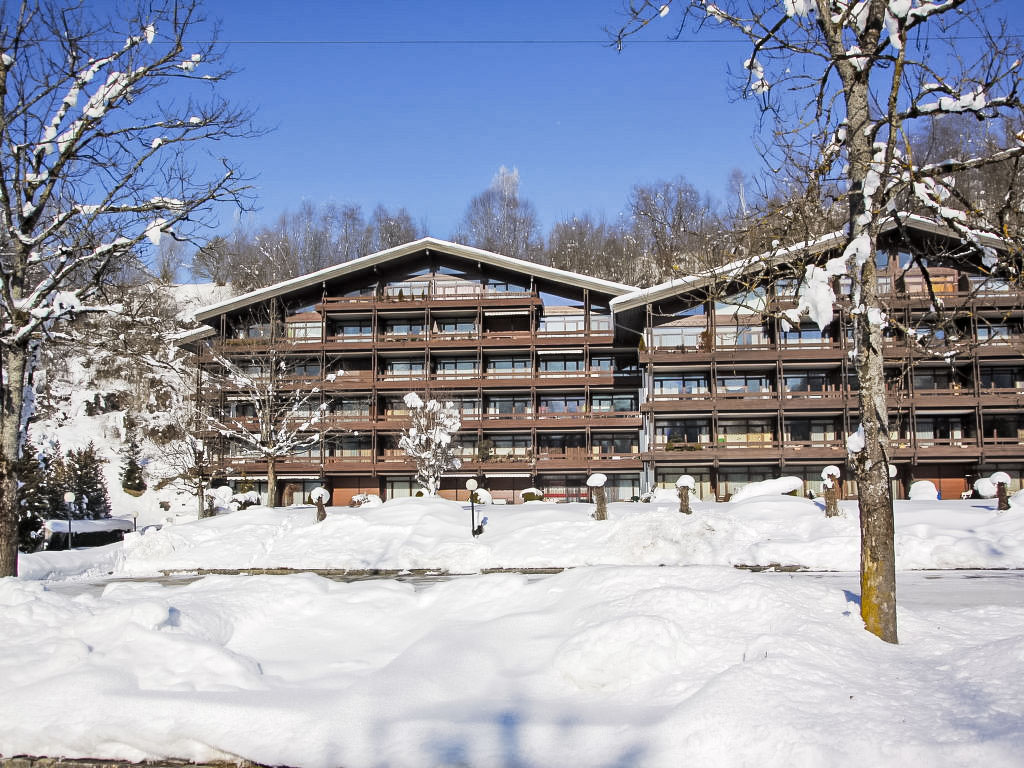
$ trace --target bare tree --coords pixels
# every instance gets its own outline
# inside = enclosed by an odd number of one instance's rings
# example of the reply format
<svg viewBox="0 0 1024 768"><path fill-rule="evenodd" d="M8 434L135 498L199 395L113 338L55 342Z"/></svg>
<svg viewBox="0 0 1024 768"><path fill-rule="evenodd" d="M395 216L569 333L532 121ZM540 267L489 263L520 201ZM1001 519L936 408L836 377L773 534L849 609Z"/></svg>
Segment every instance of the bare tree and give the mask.
<svg viewBox="0 0 1024 768"><path fill-rule="evenodd" d="M3 490L0 506L0 576L16 573L16 484L10 468L19 456L34 403L24 394L31 389L40 347L48 329L71 315L96 308L91 302L98 286L122 264L172 229L183 237L205 224L213 201L238 201L246 186L228 161L198 164L189 151L213 140L250 133L248 116L213 96L205 103L190 97L194 88L210 89L230 73L221 68L215 29L205 28L196 0L143 1L116 18L97 17L93 5L32 0L0 10L0 263L0 351L2 355L2 446L0 456ZM178 98L161 98L172 89Z"/></svg>
<svg viewBox="0 0 1024 768"><path fill-rule="evenodd" d="M268 487L268 506L278 506L277 463L281 459L301 452L321 443L321 433L319 427L326 404L321 402L320 388L290 374L287 357L275 344L260 344L258 340L239 340L239 344L228 344L217 350L210 350L201 369L202 417L206 427L237 446L246 454L265 462Z"/></svg>
<svg viewBox="0 0 1024 768"><path fill-rule="evenodd" d="M494 177L489 188L471 200L458 231L451 237L455 241L512 257L528 260L537 260L543 251L543 243L535 210L532 204L519 196L519 171L514 168L510 170L502 166Z"/></svg>
<svg viewBox="0 0 1024 768"><path fill-rule="evenodd" d="M689 29L729 30L750 44L738 82L742 95L755 101L774 122L767 160L771 168L797 168L805 177L801 184L816 199L824 200L834 190L846 203L847 246L842 254L805 275L800 304L822 326L832 322L832 305L844 307L852 319L860 386L859 431L847 441L860 501L861 553L861 613L867 629L888 642L897 642L894 536L888 465L890 453L882 335L890 322L875 278L877 240L884 226L901 222L900 205L909 200L960 237L959 258L981 271L1019 281L1020 264L993 248L983 233L1004 237L1013 234L1019 211L1018 174L1010 171L996 201L981 205L970 199L973 190L955 185L956 176L987 167L1015 168L1024 154L1019 134L970 150L964 156L923 162L910 151L912 135L948 115L966 115L993 124L1019 125L1021 60L1018 43L979 1L910 2L827 0L674 0L644 1L631 4L629 21L615 35L619 43L680 6L684 11L677 35ZM914 254L915 267L929 280L924 254ZM937 309L944 303L928 288Z"/></svg>
<svg viewBox="0 0 1024 768"><path fill-rule="evenodd" d="M630 196L631 231L639 251L649 256L658 269L660 280L679 273L687 274L696 269L706 268L722 263L726 255L722 249L721 222L713 204L706 196L702 197L695 187L681 176L671 181L662 181L635 186Z"/></svg>
<svg viewBox="0 0 1024 768"><path fill-rule="evenodd" d="M385 250L418 239L421 235L421 230L415 223L407 210L403 207L393 212L389 211L382 205L378 205L372 213L369 226L372 233L372 239L371 248L373 252Z"/></svg>

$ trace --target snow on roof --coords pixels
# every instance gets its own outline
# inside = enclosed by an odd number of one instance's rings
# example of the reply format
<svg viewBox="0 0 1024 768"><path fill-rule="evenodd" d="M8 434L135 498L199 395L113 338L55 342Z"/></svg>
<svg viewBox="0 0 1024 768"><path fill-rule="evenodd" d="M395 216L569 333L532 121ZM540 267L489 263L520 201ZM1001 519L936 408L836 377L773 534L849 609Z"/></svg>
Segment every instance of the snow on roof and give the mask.
<svg viewBox="0 0 1024 768"><path fill-rule="evenodd" d="M791 256L804 253L815 254L837 247L847 239L847 230L838 230L816 238L773 249L760 254L745 257L721 266L683 277L674 279L612 299L610 303L613 312L631 309L653 301L672 297L727 277L739 276L766 263L783 263ZM942 223L915 214L903 213L894 215L882 223L880 231L886 232L901 226L947 237L961 237ZM1006 246L1006 242L986 233L974 233L982 244L997 248Z"/></svg>
<svg viewBox="0 0 1024 768"><path fill-rule="evenodd" d="M254 303L333 279L412 254L420 250L432 248L447 254L489 264L579 287L595 289L602 292L618 296L636 291L636 287L584 275L502 255L489 251L431 237L426 237L408 243L274 284L209 306L197 312L195 316L198 321L203 321L226 312L242 308Z"/></svg>

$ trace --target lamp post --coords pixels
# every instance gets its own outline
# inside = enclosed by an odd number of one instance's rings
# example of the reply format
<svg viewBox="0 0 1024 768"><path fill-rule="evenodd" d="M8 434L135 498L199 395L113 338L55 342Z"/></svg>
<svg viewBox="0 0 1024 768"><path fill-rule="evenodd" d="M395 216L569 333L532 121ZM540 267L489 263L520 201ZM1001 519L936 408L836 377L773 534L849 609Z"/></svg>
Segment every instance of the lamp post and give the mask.
<svg viewBox="0 0 1024 768"><path fill-rule="evenodd" d="M471 505L471 532L474 537L476 536L475 507L475 492L478 487L478 483L474 478L470 478L466 482L465 486L469 492L469 497Z"/></svg>
<svg viewBox="0 0 1024 768"><path fill-rule="evenodd" d="M76 495L72 492L68 491L64 494L63 499L65 504L65 508L68 526L67 536L68 536L67 548L68 550L72 549L73 542L72 525L72 510Z"/></svg>

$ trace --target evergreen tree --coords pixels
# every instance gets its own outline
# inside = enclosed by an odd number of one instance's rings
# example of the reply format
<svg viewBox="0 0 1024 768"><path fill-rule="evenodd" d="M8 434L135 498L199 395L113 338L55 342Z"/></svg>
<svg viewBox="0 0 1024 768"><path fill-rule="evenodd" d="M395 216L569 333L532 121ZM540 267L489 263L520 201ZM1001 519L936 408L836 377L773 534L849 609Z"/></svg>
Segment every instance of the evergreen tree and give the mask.
<svg viewBox="0 0 1024 768"><path fill-rule="evenodd" d="M110 516L111 508L110 501L102 468L105 460L99 456L95 444L90 442L86 447L70 451L66 460L66 469L67 489L74 493L76 498L73 516L79 519L100 519Z"/></svg>
<svg viewBox="0 0 1024 768"><path fill-rule="evenodd" d="M125 422L125 445L122 451L122 461L120 477L122 488L133 495L139 495L146 490L147 486L143 474L141 449L138 434L134 420L128 417Z"/></svg>
<svg viewBox="0 0 1024 768"><path fill-rule="evenodd" d="M43 541L43 527L45 520L53 515L49 493L46 469L42 456L33 444L26 442L22 457L14 464L14 472L17 478L18 544L19 550L23 552L31 552L36 550Z"/></svg>

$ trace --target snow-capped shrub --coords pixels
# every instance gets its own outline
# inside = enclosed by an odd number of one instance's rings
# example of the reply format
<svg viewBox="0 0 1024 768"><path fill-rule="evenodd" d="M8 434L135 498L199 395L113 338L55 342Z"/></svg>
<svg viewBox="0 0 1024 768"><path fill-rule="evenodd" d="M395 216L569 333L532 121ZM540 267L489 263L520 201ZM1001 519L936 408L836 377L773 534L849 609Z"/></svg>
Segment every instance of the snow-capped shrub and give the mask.
<svg viewBox="0 0 1024 768"><path fill-rule="evenodd" d="M471 497L474 503L478 505L489 505L493 503L493 498L491 493L485 489L481 488L478 488L471 493Z"/></svg>
<svg viewBox="0 0 1024 768"><path fill-rule="evenodd" d="M993 484L998 485L999 483L1003 483L1007 485L1011 484L1011 479L1009 475L1005 472L1001 471L997 471L991 475L989 479L990 479Z"/></svg>
<svg viewBox="0 0 1024 768"><path fill-rule="evenodd" d="M837 479L841 477L841 472L840 468L834 465L827 465L821 472L821 477L826 488L831 488L834 482L833 478Z"/></svg>
<svg viewBox="0 0 1024 768"><path fill-rule="evenodd" d="M374 507L379 506L383 503L379 495L373 494L354 494L350 502L350 507Z"/></svg>
<svg viewBox="0 0 1024 768"><path fill-rule="evenodd" d="M603 487L607 481L606 475L599 473L593 473L587 478L586 485L591 488Z"/></svg>
<svg viewBox="0 0 1024 768"><path fill-rule="evenodd" d="M521 491L519 495L524 503L540 501L543 501L544 496L542 491L534 487L530 487Z"/></svg>
<svg viewBox="0 0 1024 768"><path fill-rule="evenodd" d="M912 500L933 501L938 500L938 490L932 481L925 480L913 482L909 489L908 498Z"/></svg>
<svg viewBox="0 0 1024 768"><path fill-rule="evenodd" d="M758 496L769 496L791 494L803 487L803 480L795 476L786 476L747 484L731 495L731 502L745 501Z"/></svg>
<svg viewBox="0 0 1024 768"><path fill-rule="evenodd" d="M997 493L997 488L995 483L990 478L984 477L978 477L973 485L974 490L983 498L994 498Z"/></svg>

